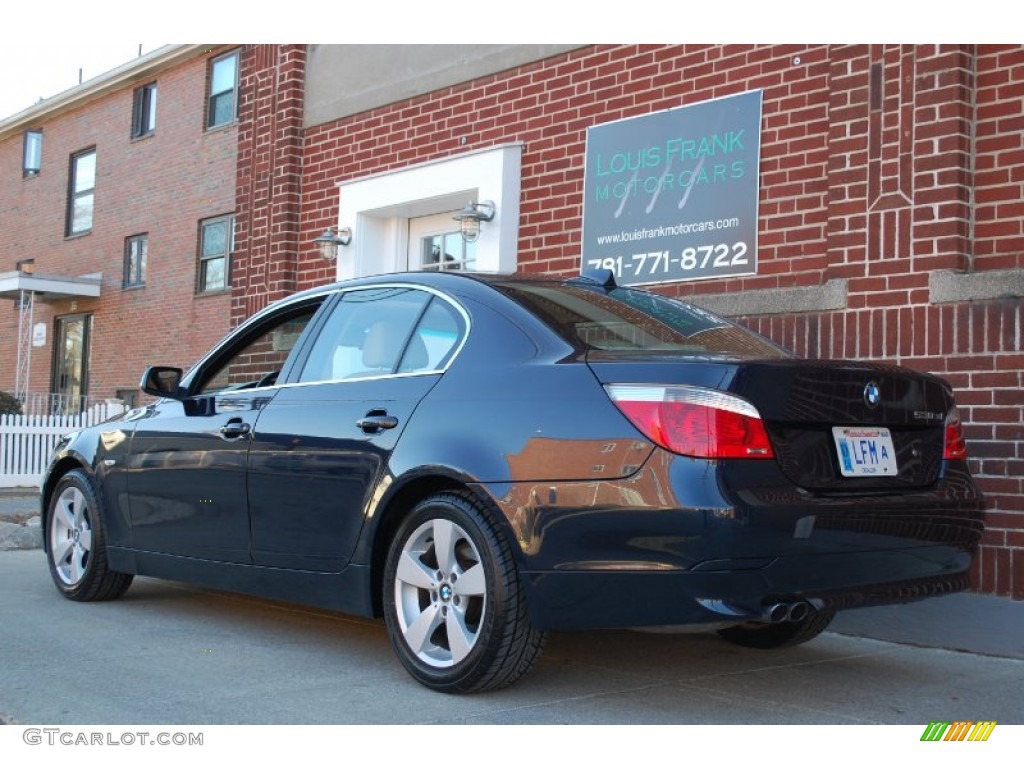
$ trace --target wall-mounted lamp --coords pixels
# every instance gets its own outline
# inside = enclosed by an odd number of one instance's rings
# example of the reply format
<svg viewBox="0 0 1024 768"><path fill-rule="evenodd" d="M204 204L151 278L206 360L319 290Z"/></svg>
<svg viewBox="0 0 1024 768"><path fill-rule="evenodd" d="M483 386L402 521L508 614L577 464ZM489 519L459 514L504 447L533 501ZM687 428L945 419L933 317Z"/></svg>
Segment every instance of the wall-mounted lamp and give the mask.
<svg viewBox="0 0 1024 768"><path fill-rule="evenodd" d="M346 228L330 227L320 236L312 242L317 245L320 252L321 257L327 261L332 263L336 260L339 246L347 246L351 243L352 237L352 232L350 228Z"/></svg>
<svg viewBox="0 0 1024 768"><path fill-rule="evenodd" d="M495 213L495 204L491 201L483 201L479 202L469 202L466 207L452 217L455 220L460 222L462 238L468 243L476 242L480 236L481 222L493 220Z"/></svg>

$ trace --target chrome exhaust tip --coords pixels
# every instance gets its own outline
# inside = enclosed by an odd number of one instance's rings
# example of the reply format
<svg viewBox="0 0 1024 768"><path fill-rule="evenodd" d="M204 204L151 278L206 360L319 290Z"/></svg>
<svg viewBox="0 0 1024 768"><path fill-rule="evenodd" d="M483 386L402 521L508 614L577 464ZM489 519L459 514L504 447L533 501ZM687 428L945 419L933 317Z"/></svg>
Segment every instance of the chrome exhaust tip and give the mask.
<svg viewBox="0 0 1024 768"><path fill-rule="evenodd" d="M764 607L762 614L762 619L770 623L774 624L783 622L787 620L791 609L786 603L773 603Z"/></svg>
<svg viewBox="0 0 1024 768"><path fill-rule="evenodd" d="M785 622L799 622L805 620L813 610L813 606L805 600L797 600L790 602L774 602L763 606L761 613L761 620L768 623L775 624Z"/></svg>
<svg viewBox="0 0 1024 768"><path fill-rule="evenodd" d="M810 609L808 603L801 601L791 604L789 607L786 619L791 622L800 622L807 618L810 612Z"/></svg>

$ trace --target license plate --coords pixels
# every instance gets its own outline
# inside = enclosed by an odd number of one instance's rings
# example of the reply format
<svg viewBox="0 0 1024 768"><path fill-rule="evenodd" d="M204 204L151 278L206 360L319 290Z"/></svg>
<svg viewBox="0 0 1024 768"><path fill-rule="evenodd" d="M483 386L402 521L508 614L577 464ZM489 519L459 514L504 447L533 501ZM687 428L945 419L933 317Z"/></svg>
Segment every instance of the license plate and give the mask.
<svg viewBox="0 0 1024 768"><path fill-rule="evenodd" d="M895 451L890 431L885 428L833 427L832 431L838 455L841 474L845 477L882 476L895 476L898 472Z"/></svg>

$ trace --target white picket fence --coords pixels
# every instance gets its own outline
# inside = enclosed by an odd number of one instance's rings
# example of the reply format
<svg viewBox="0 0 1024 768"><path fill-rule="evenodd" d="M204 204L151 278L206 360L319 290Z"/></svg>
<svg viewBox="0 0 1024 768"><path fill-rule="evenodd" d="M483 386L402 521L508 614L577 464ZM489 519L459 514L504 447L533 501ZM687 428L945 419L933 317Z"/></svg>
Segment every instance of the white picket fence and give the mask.
<svg viewBox="0 0 1024 768"><path fill-rule="evenodd" d="M71 431L96 424L123 412L125 408L121 401L114 400L94 405L77 415L0 415L0 487L39 486L55 445L61 436Z"/></svg>

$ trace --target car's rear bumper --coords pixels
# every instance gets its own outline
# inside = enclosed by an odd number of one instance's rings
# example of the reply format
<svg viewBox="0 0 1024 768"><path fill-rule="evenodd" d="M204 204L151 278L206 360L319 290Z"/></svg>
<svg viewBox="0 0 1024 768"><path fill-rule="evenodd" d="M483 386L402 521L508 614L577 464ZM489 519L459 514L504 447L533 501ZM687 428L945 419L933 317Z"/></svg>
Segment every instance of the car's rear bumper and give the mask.
<svg viewBox="0 0 1024 768"><path fill-rule="evenodd" d="M983 502L963 464L947 466L941 480L930 487L895 493L827 495L809 493L785 480L773 462L707 462L658 452L632 477L611 481L509 484L483 487L502 511L519 546L518 558L535 624L549 628L648 626L749 620L777 600L807 601L812 608L842 608L904 601L966 589L968 570L982 530Z"/></svg>
<svg viewBox="0 0 1024 768"><path fill-rule="evenodd" d="M970 553L939 546L874 553L831 555L820 560L800 558L779 558L764 567L751 570L632 571L628 572L611 570L536 572L523 573L532 622L539 628L573 629L660 626L748 621L762 618L768 606L780 602L806 601L812 609L841 609L910 601L967 590Z"/></svg>

